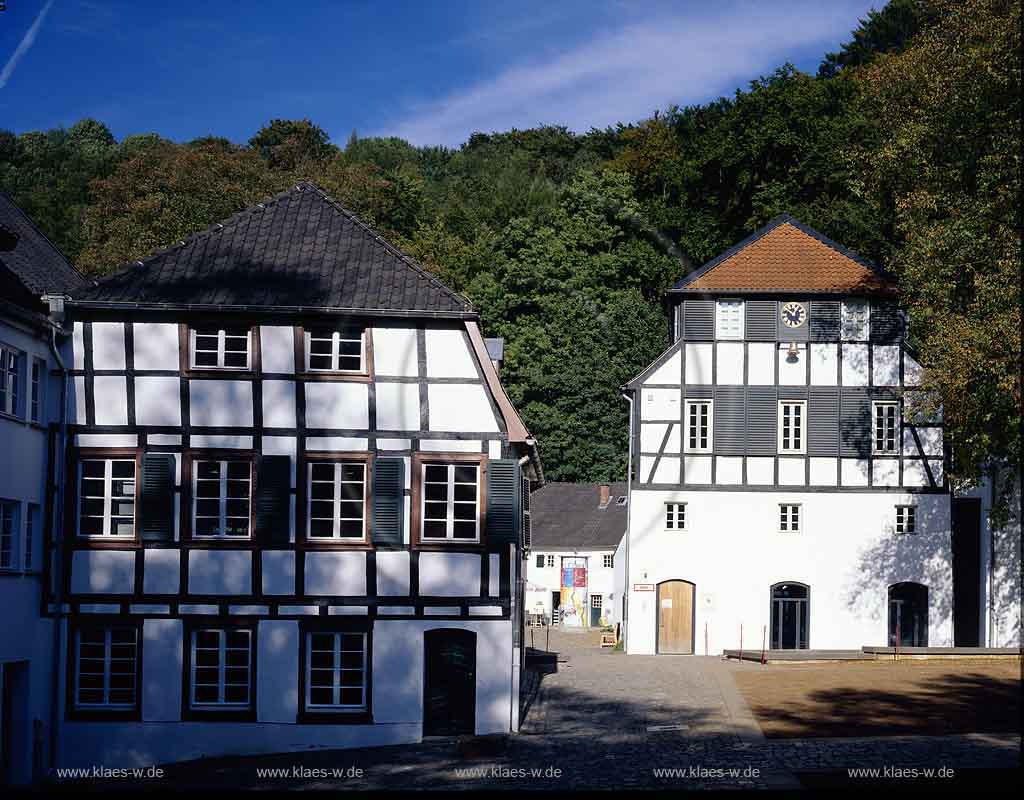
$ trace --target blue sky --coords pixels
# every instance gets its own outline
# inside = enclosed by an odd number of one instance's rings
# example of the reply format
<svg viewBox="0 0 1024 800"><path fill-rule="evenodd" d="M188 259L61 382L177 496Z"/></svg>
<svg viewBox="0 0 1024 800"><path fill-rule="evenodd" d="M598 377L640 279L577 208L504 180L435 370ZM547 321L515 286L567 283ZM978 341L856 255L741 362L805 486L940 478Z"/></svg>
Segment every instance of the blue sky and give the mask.
<svg viewBox="0 0 1024 800"><path fill-rule="evenodd" d="M270 117L311 118L342 145L354 128L361 135L399 135L417 144L459 145L473 132L562 123L576 131L644 118L660 107L698 103L732 92L787 61L813 72L825 52L837 49L873 4L868 0L713 0L662 2L522 0L489 3L466 0L291 2L248 0L180 3L107 0L7 0L7 10L0 13L0 127L20 132L70 124L87 115L105 121L117 137L151 131L178 141L214 133L243 143Z"/></svg>

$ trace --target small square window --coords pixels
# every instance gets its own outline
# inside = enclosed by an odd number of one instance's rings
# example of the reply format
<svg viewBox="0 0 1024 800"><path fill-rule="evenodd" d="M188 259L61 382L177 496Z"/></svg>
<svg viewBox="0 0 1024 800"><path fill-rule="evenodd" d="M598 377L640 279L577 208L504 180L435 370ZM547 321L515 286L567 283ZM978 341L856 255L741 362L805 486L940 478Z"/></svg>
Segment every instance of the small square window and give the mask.
<svg viewBox="0 0 1024 800"><path fill-rule="evenodd" d="M614 564L614 556L611 554L603 554L603 564L604 568L613 568Z"/></svg>
<svg viewBox="0 0 1024 800"><path fill-rule="evenodd" d="M686 503L665 503L665 530L670 531L685 530L687 526L686 521Z"/></svg>
<svg viewBox="0 0 1024 800"><path fill-rule="evenodd" d="M716 306L716 339L744 339L744 302L740 300L718 300Z"/></svg>
<svg viewBox="0 0 1024 800"><path fill-rule="evenodd" d="M896 519L895 532L898 534L912 534L916 533L916 507L911 505L898 505L896 508Z"/></svg>
<svg viewBox="0 0 1024 800"><path fill-rule="evenodd" d="M802 529L801 508L801 504L780 504L779 529L780 532L798 532Z"/></svg>
<svg viewBox="0 0 1024 800"><path fill-rule="evenodd" d="M551 568L555 567L556 560L554 555L546 555L547 563L547 567Z"/></svg>

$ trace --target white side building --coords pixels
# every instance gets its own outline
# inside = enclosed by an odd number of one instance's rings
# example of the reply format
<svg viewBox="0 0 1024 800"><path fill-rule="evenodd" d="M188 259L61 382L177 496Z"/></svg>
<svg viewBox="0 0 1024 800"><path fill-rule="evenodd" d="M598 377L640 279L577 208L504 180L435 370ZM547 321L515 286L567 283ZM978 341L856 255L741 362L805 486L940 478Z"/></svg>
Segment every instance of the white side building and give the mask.
<svg viewBox="0 0 1024 800"><path fill-rule="evenodd" d="M615 624L621 621L621 591L615 588L616 550L622 541L626 527L627 495L625 483L599 484L581 484L549 482L532 494L530 511L532 522L531 548L527 561L527 614L542 615L546 620L573 627L596 627L602 624Z"/></svg>

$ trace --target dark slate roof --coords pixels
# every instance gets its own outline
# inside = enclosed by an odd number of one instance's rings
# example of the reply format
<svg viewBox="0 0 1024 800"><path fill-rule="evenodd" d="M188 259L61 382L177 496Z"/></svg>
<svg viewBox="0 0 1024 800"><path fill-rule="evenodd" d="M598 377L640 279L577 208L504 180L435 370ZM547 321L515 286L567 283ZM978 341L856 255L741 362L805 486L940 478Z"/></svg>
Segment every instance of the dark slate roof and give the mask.
<svg viewBox="0 0 1024 800"><path fill-rule="evenodd" d="M615 550L625 533L627 522L627 505L618 505L618 499L626 496L626 483L610 483L611 502L603 509L599 506L600 484L556 483L546 484L531 495L532 549L538 551L557 549L584 550Z"/></svg>
<svg viewBox="0 0 1024 800"><path fill-rule="evenodd" d="M0 191L0 263L10 271L36 299L47 293L69 293L88 285L88 280L78 272L66 258L35 225L23 211L4 193Z"/></svg>
<svg viewBox="0 0 1024 800"><path fill-rule="evenodd" d="M304 182L100 281L94 289L75 295L75 302L86 305L213 306L224 309L268 308L411 312L436 312L464 315L476 314L470 302L444 285L426 269L375 233L371 228L313 184Z"/></svg>

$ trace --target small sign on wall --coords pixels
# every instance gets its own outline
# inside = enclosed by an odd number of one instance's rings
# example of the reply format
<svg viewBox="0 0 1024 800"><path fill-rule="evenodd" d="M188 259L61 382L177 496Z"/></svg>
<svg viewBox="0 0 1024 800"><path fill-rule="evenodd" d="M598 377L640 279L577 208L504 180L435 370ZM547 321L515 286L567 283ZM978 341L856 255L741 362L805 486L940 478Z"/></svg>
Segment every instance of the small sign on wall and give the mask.
<svg viewBox="0 0 1024 800"><path fill-rule="evenodd" d="M633 591L638 592L654 592L654 584L633 584Z"/></svg>
<svg viewBox="0 0 1024 800"><path fill-rule="evenodd" d="M714 596L709 593L704 593L701 597L701 601L702 607L705 612L710 612L714 610Z"/></svg>

